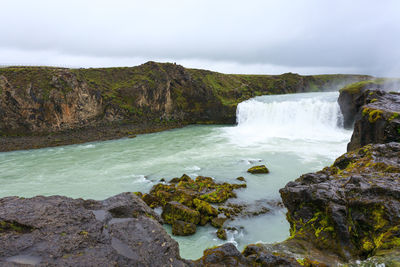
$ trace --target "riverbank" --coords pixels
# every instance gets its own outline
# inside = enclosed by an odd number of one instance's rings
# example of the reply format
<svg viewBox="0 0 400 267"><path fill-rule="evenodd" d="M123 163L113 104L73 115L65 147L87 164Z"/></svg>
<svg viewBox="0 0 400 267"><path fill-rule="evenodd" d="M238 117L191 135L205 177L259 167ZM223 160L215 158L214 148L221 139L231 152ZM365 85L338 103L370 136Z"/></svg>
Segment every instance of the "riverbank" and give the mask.
<svg viewBox="0 0 400 267"><path fill-rule="evenodd" d="M43 133L39 133L35 135L7 136L0 136L0 152L3 152L19 150L36 149L48 147L53 147L97 141L103 141L117 139L125 137L130 138L134 138L139 134L153 133L172 129L184 127L185 124L169 122L171 123L152 123L120 124L91 127L81 128L51 133L47 134Z"/></svg>

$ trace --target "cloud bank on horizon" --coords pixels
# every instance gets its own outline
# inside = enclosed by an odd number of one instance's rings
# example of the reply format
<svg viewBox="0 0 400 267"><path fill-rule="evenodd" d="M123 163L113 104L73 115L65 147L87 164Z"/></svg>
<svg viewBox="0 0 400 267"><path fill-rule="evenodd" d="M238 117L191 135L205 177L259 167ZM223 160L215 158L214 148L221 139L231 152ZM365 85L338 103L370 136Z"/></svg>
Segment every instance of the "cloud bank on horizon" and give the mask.
<svg viewBox="0 0 400 267"><path fill-rule="evenodd" d="M373 1L357 0L352 1L296 0L265 1L259 0L237 1L229 0L149 0L145 1L103 0L92 1L64 0L57 1L45 0L7 0L2 3L0 21L0 65L51 65L73 67L101 67L138 65L149 60L177 62L187 67L203 68L228 73L270 73L297 72L303 74L330 73L356 73L383 76L400 76L400 1L394 0Z"/></svg>

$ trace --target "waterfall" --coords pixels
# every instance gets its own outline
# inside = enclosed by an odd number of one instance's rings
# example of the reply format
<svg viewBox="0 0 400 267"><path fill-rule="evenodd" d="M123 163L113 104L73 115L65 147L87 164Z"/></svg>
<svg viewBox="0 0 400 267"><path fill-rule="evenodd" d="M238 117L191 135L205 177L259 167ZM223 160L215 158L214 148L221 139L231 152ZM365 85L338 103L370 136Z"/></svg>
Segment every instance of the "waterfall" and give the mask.
<svg viewBox="0 0 400 267"><path fill-rule="evenodd" d="M273 138L316 140L320 141L325 140L333 141L336 140L342 140L348 137L348 133L343 133L342 124L343 120L337 100L338 96L338 92L331 92L327 93L310 93L283 95L274 95L257 97L240 103L237 108L237 126L230 129L230 137L236 140L245 140L245 142L260 142L267 141Z"/></svg>

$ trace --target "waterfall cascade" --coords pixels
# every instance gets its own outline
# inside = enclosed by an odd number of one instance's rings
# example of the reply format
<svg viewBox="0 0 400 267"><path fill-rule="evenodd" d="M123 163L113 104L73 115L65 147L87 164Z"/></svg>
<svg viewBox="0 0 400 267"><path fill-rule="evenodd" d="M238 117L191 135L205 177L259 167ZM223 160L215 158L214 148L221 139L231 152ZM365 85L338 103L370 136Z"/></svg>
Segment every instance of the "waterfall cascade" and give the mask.
<svg viewBox="0 0 400 267"><path fill-rule="evenodd" d="M343 134L342 123L343 119L337 102L338 92L331 92L329 93L315 93L267 96L257 97L243 102L238 105L237 112L237 126L232 128L231 135L236 140L240 139L248 141L260 142L269 140L273 138L301 139L314 140L328 140L343 139Z"/></svg>

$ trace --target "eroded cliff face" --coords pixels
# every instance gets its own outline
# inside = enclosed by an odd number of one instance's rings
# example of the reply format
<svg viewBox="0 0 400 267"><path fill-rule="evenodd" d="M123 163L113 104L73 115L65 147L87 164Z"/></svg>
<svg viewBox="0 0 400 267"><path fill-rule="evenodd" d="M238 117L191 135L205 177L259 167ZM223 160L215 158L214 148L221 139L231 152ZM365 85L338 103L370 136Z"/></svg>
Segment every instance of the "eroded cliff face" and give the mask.
<svg viewBox="0 0 400 267"><path fill-rule="evenodd" d="M0 74L0 128L3 133L24 133L46 131L54 131L66 129L89 124L95 120L103 111L103 100L99 92L90 88L86 83L80 82L69 71L62 69L57 69L45 70L35 69L26 71L22 69L17 69L12 71L17 73L16 77L3 72ZM34 80L27 80L24 82L14 80L30 74L30 72L38 72L37 75L42 75L42 72L46 72L45 81L49 87L45 89Z"/></svg>
<svg viewBox="0 0 400 267"><path fill-rule="evenodd" d="M40 67L18 67L0 68L0 131L3 136L48 133L74 129L119 123L177 123L181 124L204 123L235 123L236 104L256 95L317 91L328 88L334 89L343 84L368 78L368 76L340 75L302 76L291 73L273 76L261 75L228 75L202 70L187 69L175 64L149 62L140 66L128 68L78 69Z"/></svg>

